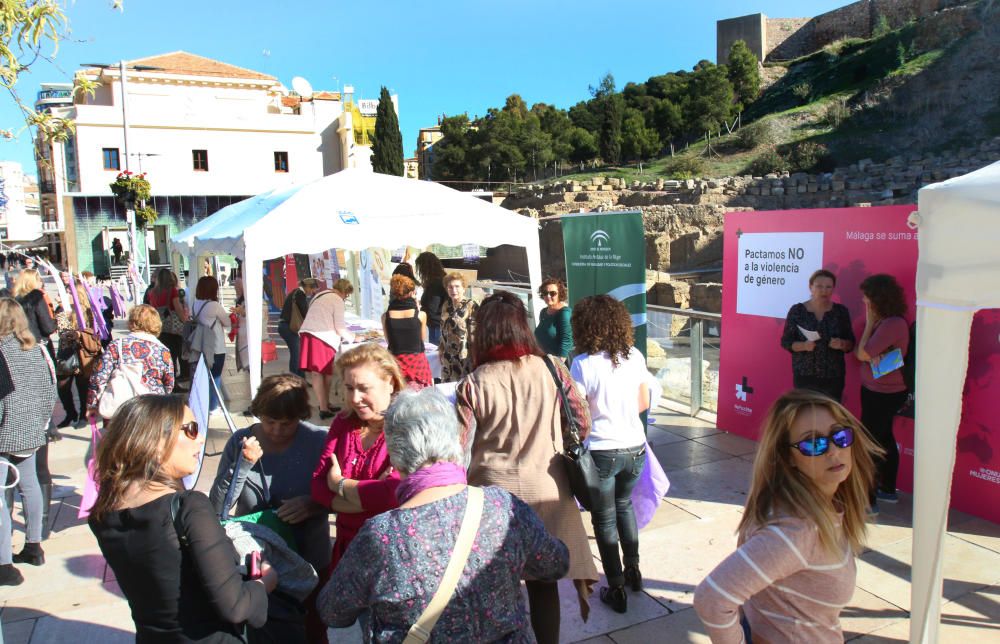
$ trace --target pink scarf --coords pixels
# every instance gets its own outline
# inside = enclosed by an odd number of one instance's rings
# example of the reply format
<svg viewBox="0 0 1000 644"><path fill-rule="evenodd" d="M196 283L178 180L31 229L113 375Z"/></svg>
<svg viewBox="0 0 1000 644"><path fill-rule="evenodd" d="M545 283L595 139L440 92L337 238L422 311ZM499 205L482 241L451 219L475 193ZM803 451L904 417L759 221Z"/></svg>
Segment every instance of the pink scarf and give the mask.
<svg viewBox="0 0 1000 644"><path fill-rule="evenodd" d="M421 468L401 480L396 490L396 496L401 505L420 492L430 488L467 483L466 472L465 468L455 463L442 461Z"/></svg>

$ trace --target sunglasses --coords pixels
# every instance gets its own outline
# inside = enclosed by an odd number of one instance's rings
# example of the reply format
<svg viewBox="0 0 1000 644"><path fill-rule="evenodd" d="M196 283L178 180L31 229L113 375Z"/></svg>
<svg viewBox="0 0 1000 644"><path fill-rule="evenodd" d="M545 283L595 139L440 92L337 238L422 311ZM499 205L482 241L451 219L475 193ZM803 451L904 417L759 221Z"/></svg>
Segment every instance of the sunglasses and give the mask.
<svg viewBox="0 0 1000 644"><path fill-rule="evenodd" d="M540 293L541 297L556 297L559 295L558 291L545 291Z"/></svg>
<svg viewBox="0 0 1000 644"><path fill-rule="evenodd" d="M831 442L839 448L843 449L852 445L854 440L854 430L849 427L836 427L829 435L823 436L815 436L811 438L791 444L791 446L797 448L802 455L809 457L813 457L820 456L826 453L829 449Z"/></svg>
<svg viewBox="0 0 1000 644"><path fill-rule="evenodd" d="M199 427L197 421L192 421L183 424L179 427L190 440L196 440L199 434Z"/></svg>

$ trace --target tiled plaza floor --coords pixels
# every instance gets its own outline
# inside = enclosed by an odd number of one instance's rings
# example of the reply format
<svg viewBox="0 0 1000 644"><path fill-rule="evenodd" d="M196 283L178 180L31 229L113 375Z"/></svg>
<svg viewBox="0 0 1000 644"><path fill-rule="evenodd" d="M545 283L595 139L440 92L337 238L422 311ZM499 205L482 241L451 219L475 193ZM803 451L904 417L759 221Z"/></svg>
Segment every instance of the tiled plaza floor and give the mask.
<svg viewBox="0 0 1000 644"><path fill-rule="evenodd" d="M646 591L629 595L629 613L618 615L594 598L589 622L581 622L571 586L563 584L562 641L607 644L709 642L691 606L692 589L735 545L734 533L746 495L755 443L715 429L712 423L662 408L654 412L648 440L671 480L671 490L651 523L639 535ZM52 508L53 535L44 544L47 562L43 567L19 566L26 580L21 586L0 588L0 620L5 644L68 642L78 644L134 641L133 627L127 606L85 522L76 518L89 433L88 428L64 429L65 439L51 445L50 466L58 485L73 487ZM1000 526L954 511L950 514L944 564L944 598L940 642L967 644L1000 642ZM909 578L912 538L910 497L903 495L898 506L886 506L871 532L870 547L859 559L857 588L852 602L843 615L846 638L858 642L905 642L908 637ZM228 431L217 418L210 432L205 467L197 488L208 490ZM232 371L230 360L224 382L236 420L242 426L250 421L240 413L248 407L246 377ZM331 642L360 642L358 630L331 631ZM14 549L19 551L24 534L18 521ZM277 371L280 361L267 366Z"/></svg>

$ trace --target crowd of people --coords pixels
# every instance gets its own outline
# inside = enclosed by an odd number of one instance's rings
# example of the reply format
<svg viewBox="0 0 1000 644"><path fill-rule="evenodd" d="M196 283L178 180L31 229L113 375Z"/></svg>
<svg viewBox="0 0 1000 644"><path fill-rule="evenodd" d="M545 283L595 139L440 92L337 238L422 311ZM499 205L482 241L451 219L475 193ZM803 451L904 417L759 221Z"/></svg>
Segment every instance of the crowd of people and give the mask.
<svg viewBox="0 0 1000 644"><path fill-rule="evenodd" d="M431 252L396 268L382 325L386 344L359 342L346 323L346 301L355 290L346 278L327 285L307 277L286 297L277 328L290 349L289 372L264 378L250 406L257 423L234 433L224 446L209 494L184 490L182 479L198 469L206 434L175 387L186 360L203 355L214 379L221 377L232 314L219 304L217 279L200 276L190 312L167 268L128 317L128 335L99 339L93 352L83 346L98 314L84 282L76 282L80 306L70 314L51 308L36 272L22 271L0 309L0 478L10 469L23 500L26 537L21 553L11 553L9 514L0 512L0 585L21 583L15 563L43 565L48 443L57 394L69 419L103 417L95 458L97 498L88 520L131 608L138 641L326 642L327 626L346 627L360 620L366 641L401 641L421 634L434 641L559 642L562 617L557 580L571 579L582 619L589 617L593 592L611 611L628 612L629 595L644 588L633 493L650 459L642 415L661 395L633 335L631 316L621 302L607 295L589 296L569 307L566 285L558 279L545 279L537 294L545 306L535 327L521 297L501 290L476 303L461 272L448 273ZM777 399L764 420L736 549L696 589L693 603L714 642L843 641L838 614L854 592L855 556L865 543L866 523L879 501L894 501L897 461L891 417L906 398L899 369L872 367L893 350L906 357L910 336L902 290L889 275L873 275L860 284L866 324L856 338L847 308L831 300L837 276L823 269L809 278L810 299L792 306L780 342L792 355L794 389ZM584 441L594 468L583 492L574 488L562 453L568 435ZM262 561L242 555L231 527L255 524L258 538L278 540ZM841 405L849 353L860 363L862 420ZM579 506L583 493L606 582L602 587ZM424 343L438 346L442 373L434 379ZM141 382L130 396L114 395L116 382ZM333 380L341 386L341 406L328 399ZM314 405L328 429L309 424ZM452 400L435 383L454 383Z"/></svg>

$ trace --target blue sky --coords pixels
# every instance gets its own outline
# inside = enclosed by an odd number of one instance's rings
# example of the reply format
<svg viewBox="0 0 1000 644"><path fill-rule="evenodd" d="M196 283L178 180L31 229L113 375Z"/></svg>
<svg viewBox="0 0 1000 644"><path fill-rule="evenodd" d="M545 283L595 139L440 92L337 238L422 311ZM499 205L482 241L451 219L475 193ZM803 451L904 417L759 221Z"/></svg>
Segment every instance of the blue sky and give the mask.
<svg viewBox="0 0 1000 644"><path fill-rule="evenodd" d="M113 10L109 0L78 0L67 4L72 36L61 44L53 66L42 60L21 77L16 90L31 104L40 82L70 80L81 62L111 62L182 50L273 75L290 88L293 76L304 76L318 90L353 84L359 98L377 98L381 84L398 94L405 156L413 155L418 128L435 124L439 114L483 115L490 106L502 106L507 95L518 92L529 105L540 101L566 108L588 97L588 88L607 72L614 74L619 89L628 81L641 82L654 75L691 67L702 59L715 60L715 20L760 12L776 18L815 15L849 3L845 0L790 1L682 0L508 0L496 3L467 0L352 2L305 0L295 2L268 0L124 0L124 11ZM29 173L35 172L29 135L23 132L15 142L0 141L0 160L20 161ZM9 96L0 96L0 130L24 125Z"/></svg>

